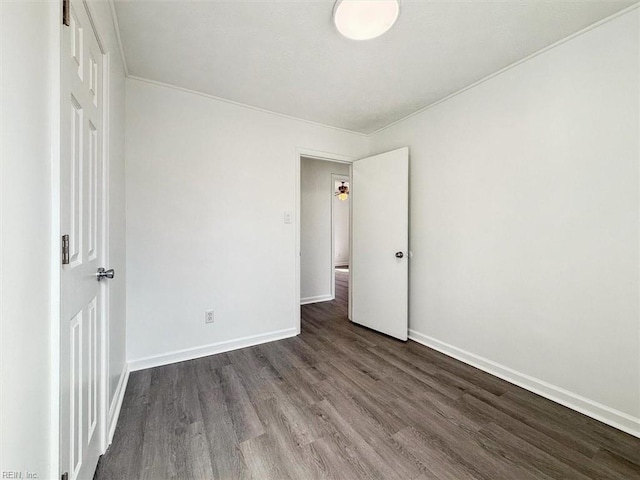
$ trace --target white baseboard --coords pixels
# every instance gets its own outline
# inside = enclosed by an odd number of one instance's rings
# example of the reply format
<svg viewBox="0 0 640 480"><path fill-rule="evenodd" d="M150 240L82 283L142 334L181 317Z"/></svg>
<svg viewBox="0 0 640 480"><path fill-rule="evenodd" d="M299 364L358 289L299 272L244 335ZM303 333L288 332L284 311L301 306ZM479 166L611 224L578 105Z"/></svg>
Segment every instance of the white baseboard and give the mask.
<svg viewBox="0 0 640 480"><path fill-rule="evenodd" d="M179 362L234 350L295 336L297 336L297 328L290 328L242 338L207 345L203 346L170 352L164 354L130 360L128 363L130 371L135 371Z"/></svg>
<svg viewBox="0 0 640 480"><path fill-rule="evenodd" d="M438 340L413 330L409 330L409 339L433 349L523 388L618 429L640 438L640 419L589 399L580 395L514 370L510 368Z"/></svg>
<svg viewBox="0 0 640 480"><path fill-rule="evenodd" d="M112 442L123 401L129 377L129 373L130 371L126 362L119 379L113 399L109 409L108 422L108 444L109 446Z"/></svg>
<svg viewBox="0 0 640 480"><path fill-rule="evenodd" d="M300 303L302 305L303 305L328 301L334 300L336 298L332 295L320 295L320 296L301 298Z"/></svg>

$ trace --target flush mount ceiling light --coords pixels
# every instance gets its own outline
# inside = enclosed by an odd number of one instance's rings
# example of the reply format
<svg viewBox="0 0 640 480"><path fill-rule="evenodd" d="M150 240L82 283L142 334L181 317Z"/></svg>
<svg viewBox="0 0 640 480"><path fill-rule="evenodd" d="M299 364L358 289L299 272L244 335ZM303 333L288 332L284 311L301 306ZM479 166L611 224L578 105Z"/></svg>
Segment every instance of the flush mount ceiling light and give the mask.
<svg viewBox="0 0 640 480"><path fill-rule="evenodd" d="M368 40L379 36L383 34L391 28L397 20L399 13L399 4L397 0L338 0L334 7L333 14L335 26L341 34L348 38L356 40Z"/></svg>

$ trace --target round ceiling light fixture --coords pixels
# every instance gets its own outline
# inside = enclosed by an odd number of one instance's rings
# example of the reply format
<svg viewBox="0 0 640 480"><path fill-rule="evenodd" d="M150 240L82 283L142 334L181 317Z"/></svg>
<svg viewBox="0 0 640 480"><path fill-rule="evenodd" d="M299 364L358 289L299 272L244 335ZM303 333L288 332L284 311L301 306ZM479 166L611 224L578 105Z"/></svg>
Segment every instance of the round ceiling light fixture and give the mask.
<svg viewBox="0 0 640 480"><path fill-rule="evenodd" d="M399 4L397 0L337 0L333 12L334 22L339 32L346 37L355 40L366 40L375 38L383 34L393 26L399 15Z"/></svg>

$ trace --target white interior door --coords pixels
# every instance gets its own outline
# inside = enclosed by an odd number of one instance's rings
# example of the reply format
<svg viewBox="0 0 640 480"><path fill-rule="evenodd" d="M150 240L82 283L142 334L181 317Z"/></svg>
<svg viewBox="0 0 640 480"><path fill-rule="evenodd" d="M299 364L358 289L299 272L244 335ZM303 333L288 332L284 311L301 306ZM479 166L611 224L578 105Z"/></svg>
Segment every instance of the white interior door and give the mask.
<svg viewBox="0 0 640 480"><path fill-rule="evenodd" d="M103 260L103 229L102 220L103 198L103 109L102 80L103 56L83 0L70 0L69 26L64 26L61 59L61 198L60 213L61 235L69 234L68 263L61 266L60 386L61 390L60 417L60 474L67 472L70 480L92 478L103 447L105 426L102 348L104 331L101 313L105 289L104 282L98 282L96 273Z"/></svg>
<svg viewBox="0 0 640 480"><path fill-rule="evenodd" d="M351 194L352 209L351 316L352 321L402 340L407 340L408 334L408 147L388 152L353 162Z"/></svg>

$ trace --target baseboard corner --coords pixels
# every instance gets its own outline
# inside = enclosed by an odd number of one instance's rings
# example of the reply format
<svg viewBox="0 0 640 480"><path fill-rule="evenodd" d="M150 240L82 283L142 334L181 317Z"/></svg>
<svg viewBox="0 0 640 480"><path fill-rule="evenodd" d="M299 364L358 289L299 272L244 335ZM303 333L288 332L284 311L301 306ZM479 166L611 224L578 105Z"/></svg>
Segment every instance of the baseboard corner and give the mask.
<svg viewBox="0 0 640 480"><path fill-rule="evenodd" d="M322 302L331 301L335 299L334 295L328 294L330 295L324 295L309 297L301 298L300 303L300 305L305 305L313 303L318 303Z"/></svg>
<svg viewBox="0 0 640 480"><path fill-rule="evenodd" d="M502 365L498 363L441 341L411 329L409 329L409 339L426 346L446 355L548 399L636 437L640 437L640 419L623 412L597 402L578 394Z"/></svg>
<svg viewBox="0 0 640 480"><path fill-rule="evenodd" d="M289 328L265 333L196 347L189 348L141 358L129 360L128 364L130 371L136 371L199 358L207 356L257 345L296 336L298 332L296 327Z"/></svg>

